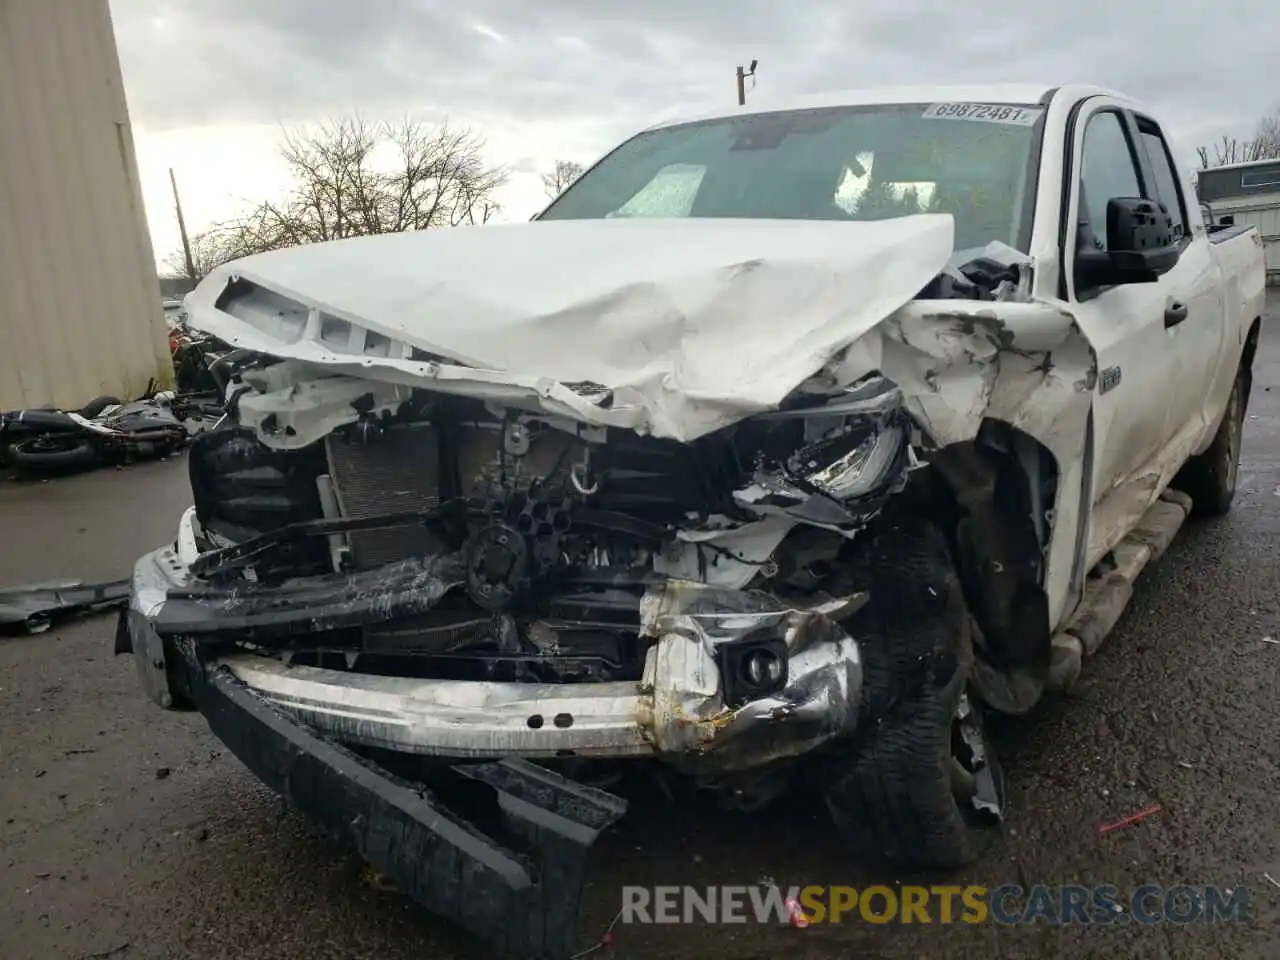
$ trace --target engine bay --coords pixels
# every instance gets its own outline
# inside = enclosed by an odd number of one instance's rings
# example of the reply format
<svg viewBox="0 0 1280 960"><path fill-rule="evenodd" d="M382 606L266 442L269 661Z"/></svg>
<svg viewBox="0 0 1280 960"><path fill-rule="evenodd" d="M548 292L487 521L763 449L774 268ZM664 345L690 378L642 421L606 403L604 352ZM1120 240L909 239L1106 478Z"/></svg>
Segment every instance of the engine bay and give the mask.
<svg viewBox="0 0 1280 960"><path fill-rule="evenodd" d="M308 663L351 662L352 654L399 675L562 682L638 679L650 639L643 636L641 607L648 590L667 580L689 581L806 606L846 594L852 589L842 554L905 481L916 455L897 388L874 376L834 396L817 396L683 443L417 389L395 413L373 410L301 449L275 449L231 417L195 442L190 461L200 559L192 568L204 582L222 587L284 588L310 578L354 578L417 558L437 558L440 600L416 615L370 616L356 629L322 630L275 645Z"/></svg>

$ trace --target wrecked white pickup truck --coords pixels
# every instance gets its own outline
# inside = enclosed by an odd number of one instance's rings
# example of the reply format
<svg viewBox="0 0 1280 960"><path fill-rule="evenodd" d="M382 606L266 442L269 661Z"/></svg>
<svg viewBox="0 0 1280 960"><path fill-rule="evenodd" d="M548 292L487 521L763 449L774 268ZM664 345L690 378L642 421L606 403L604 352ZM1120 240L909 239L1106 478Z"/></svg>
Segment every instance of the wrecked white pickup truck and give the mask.
<svg viewBox="0 0 1280 960"><path fill-rule="evenodd" d="M871 91L651 127L609 153L531 223L355 239L264 254L220 267L186 300L191 324L239 348L219 369L229 416L190 452L193 501L172 544L139 560L117 648L135 653L144 688L164 707L201 710L218 736L263 780L345 836L410 894L520 955L566 956L586 845L625 809L602 785L621 768L678 770L736 806L760 806L809 773L855 856L942 869L971 860L1002 823L1006 794L981 723L986 712L1025 713L1047 690L1068 685L1119 615L1141 568L1166 546L1192 507L1213 514L1230 506L1264 293L1262 245L1251 227L1210 233L1160 124L1137 103L1091 87Z"/></svg>

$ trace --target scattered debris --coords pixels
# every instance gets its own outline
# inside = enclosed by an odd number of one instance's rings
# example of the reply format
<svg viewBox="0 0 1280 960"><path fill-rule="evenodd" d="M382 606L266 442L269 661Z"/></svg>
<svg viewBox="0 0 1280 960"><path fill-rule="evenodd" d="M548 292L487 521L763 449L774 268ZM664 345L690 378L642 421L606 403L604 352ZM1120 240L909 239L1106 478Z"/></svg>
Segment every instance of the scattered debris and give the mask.
<svg viewBox="0 0 1280 960"><path fill-rule="evenodd" d="M809 918L805 914L801 906L797 900L793 898L786 898L785 903L789 922L792 927L799 929L807 928L810 924Z"/></svg>
<svg viewBox="0 0 1280 960"><path fill-rule="evenodd" d="M108 958L116 957L130 948L130 941L125 941L119 945L104 952L91 953L85 954L83 960L108 960Z"/></svg>
<svg viewBox="0 0 1280 960"><path fill-rule="evenodd" d="M166 779L170 776L171 770L167 767L158 767L155 772L155 779L160 780Z"/></svg>
<svg viewBox="0 0 1280 960"><path fill-rule="evenodd" d="M379 892L388 893L401 893L400 888L388 877L370 866L365 866L361 871L360 878L365 885Z"/></svg>
<svg viewBox="0 0 1280 960"><path fill-rule="evenodd" d="M1280 883L1275 879L1268 873L1264 872L1262 875L1264 879L1274 886L1280 889Z"/></svg>
<svg viewBox="0 0 1280 960"><path fill-rule="evenodd" d="M1186 769L1194 769L1194 765L1190 762L1178 760L1178 766L1182 767Z"/></svg>
<svg viewBox="0 0 1280 960"><path fill-rule="evenodd" d="M87 584L82 581L68 580L0 588L0 632L11 630L28 634L40 633L48 630L57 618L123 606L128 600L130 585L128 579L97 584Z"/></svg>
<svg viewBox="0 0 1280 960"><path fill-rule="evenodd" d="M34 772L34 777L38 779L43 777L46 775L46 771L43 769L39 769Z"/></svg>
<svg viewBox="0 0 1280 960"><path fill-rule="evenodd" d="M1099 833L1105 833L1131 825L1142 821L1156 813L1162 811L1162 805L1158 803L1141 811L1123 819L1113 823L1100 826Z"/></svg>
<svg viewBox="0 0 1280 960"><path fill-rule="evenodd" d="M1280 640L1270 636L1266 636L1261 638L1262 642L1274 645L1280 645Z"/></svg>
<svg viewBox="0 0 1280 960"><path fill-rule="evenodd" d="M623 911L619 910L595 944L581 951L570 956L568 960L576 960L588 956L601 949L613 945L614 941L614 928L622 916Z"/></svg>

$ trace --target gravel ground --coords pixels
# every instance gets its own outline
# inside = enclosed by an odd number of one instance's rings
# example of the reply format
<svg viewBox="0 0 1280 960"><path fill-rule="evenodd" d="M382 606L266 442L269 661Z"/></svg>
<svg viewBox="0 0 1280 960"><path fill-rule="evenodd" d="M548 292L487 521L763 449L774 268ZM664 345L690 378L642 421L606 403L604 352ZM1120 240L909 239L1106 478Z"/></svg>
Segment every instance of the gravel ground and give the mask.
<svg viewBox="0 0 1280 960"><path fill-rule="evenodd" d="M1130 608L1076 692L996 731L1010 783L1012 811L1006 842L953 883L1218 885L1249 888L1253 912L1247 924L1141 927L870 926L860 921L798 929L737 926L620 926L611 956L749 960L769 958L1068 957L1280 957L1280 891L1262 879L1264 871L1280 879L1280 647L1260 638L1280 635L1280 348L1271 325L1259 354L1236 507L1227 519L1190 525L1140 585ZM369 881L359 861L286 809L219 746L198 715L164 713L143 698L130 659L111 656L113 618L102 616L36 637L0 640L0 958L344 958L478 960L489 955L471 939ZM869 876L844 862L821 816L800 802L763 817L728 816L703 807L654 809L629 820L599 848L584 908L584 930L600 930L614 912L620 884L750 884L767 875L780 884L893 882L904 877ZM125 574L136 555L168 539L187 496L184 462L177 460L38 484L0 483L0 583L73 576L106 579ZM1157 802L1163 813L1122 830L1100 835L1098 827Z"/></svg>

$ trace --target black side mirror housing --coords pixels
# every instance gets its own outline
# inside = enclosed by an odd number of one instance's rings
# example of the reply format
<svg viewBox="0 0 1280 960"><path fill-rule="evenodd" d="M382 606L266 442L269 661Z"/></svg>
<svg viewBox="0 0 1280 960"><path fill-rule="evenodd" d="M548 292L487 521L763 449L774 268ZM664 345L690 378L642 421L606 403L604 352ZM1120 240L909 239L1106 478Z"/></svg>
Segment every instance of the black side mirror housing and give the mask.
<svg viewBox="0 0 1280 960"><path fill-rule="evenodd" d="M1175 232L1172 218L1162 203L1142 198L1111 198L1107 205L1106 226L1107 250L1100 250L1084 244L1076 253L1076 284L1078 289L1092 289L1119 284L1155 282L1176 265L1180 252L1179 239Z"/></svg>
<svg viewBox="0 0 1280 960"><path fill-rule="evenodd" d="M1175 266L1180 252L1172 218L1163 204L1142 198L1112 198L1107 205L1107 251L1113 267L1121 278L1119 282L1153 282Z"/></svg>

